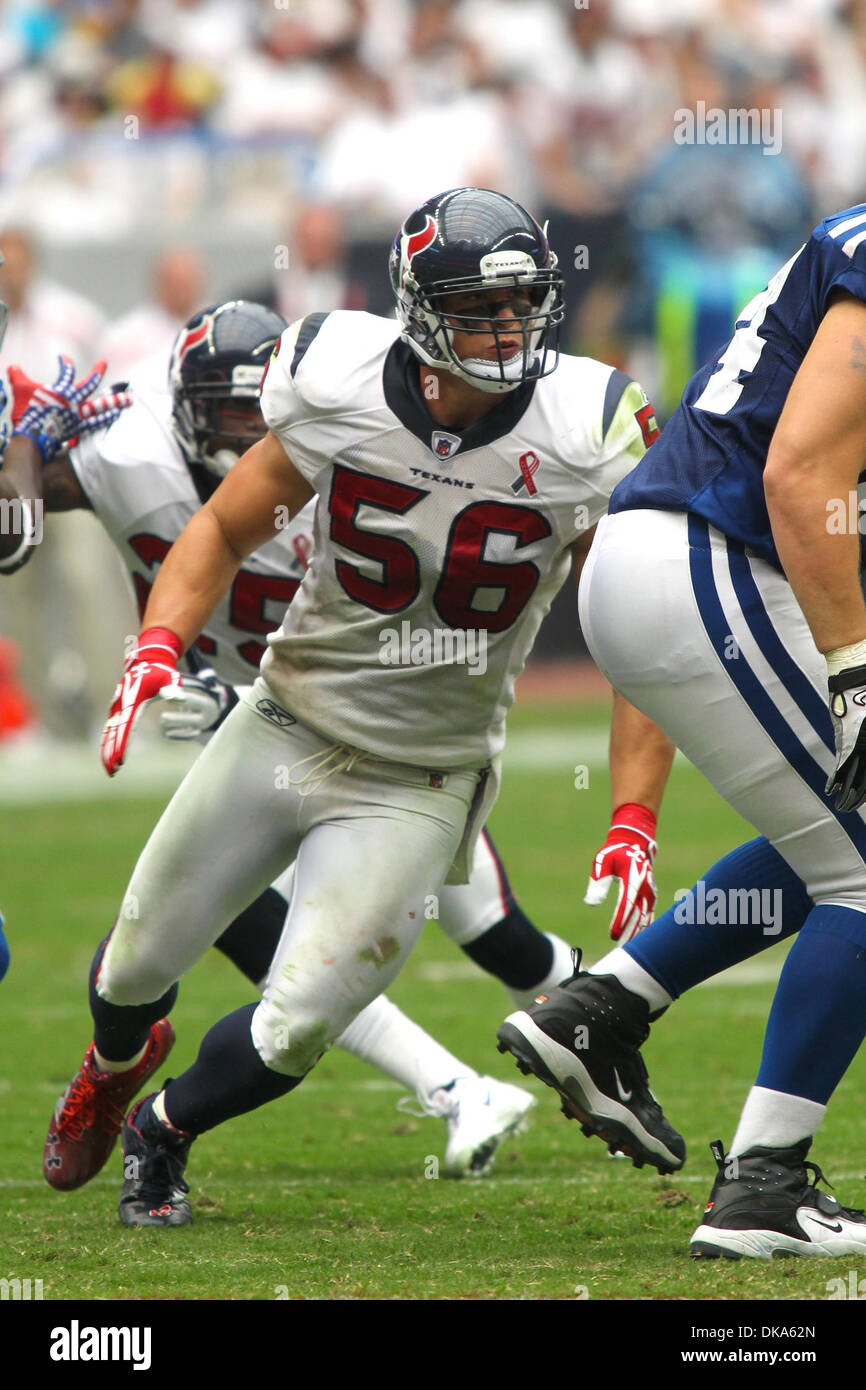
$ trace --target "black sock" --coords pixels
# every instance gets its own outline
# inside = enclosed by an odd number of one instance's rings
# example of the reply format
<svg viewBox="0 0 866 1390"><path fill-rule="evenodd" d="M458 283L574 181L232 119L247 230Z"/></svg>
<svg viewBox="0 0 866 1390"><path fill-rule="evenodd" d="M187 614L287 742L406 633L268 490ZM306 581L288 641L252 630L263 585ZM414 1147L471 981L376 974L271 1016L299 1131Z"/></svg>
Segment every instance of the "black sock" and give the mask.
<svg viewBox="0 0 866 1390"><path fill-rule="evenodd" d="M259 985L267 974L284 926L288 904L281 894L272 888L268 888L230 924L214 944L253 984Z"/></svg>
<svg viewBox="0 0 866 1390"><path fill-rule="evenodd" d="M105 1001L96 991L96 979L110 935L99 944L91 966L89 989L90 1007L94 1022L94 1040L97 1051L104 1057L113 1061L124 1061L136 1055L147 1043L152 1025L167 1015L176 1001L179 986L176 982L161 998L153 1002L140 1005L122 1006Z"/></svg>
<svg viewBox="0 0 866 1390"><path fill-rule="evenodd" d="M257 1004L249 1004L224 1017L210 1029L203 1040L195 1063L177 1079L166 1084L165 1110L171 1126L196 1136L235 1116L246 1113L286 1093L298 1085L303 1078L286 1076L270 1069L263 1063L252 1041L250 1026Z"/></svg>
<svg viewBox="0 0 866 1390"><path fill-rule="evenodd" d="M508 987L521 990L531 988L546 977L553 967L554 949L552 942L534 926L518 905L514 904L505 917L476 939L463 945L462 949L480 967L498 978Z"/></svg>

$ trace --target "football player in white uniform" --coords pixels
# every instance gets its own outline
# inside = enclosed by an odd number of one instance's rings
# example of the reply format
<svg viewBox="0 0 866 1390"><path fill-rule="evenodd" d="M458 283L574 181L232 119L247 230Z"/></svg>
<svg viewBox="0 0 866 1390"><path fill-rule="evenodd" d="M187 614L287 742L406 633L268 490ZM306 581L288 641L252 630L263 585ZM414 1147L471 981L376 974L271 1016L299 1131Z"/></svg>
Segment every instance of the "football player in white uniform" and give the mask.
<svg viewBox="0 0 866 1390"><path fill-rule="evenodd" d="M183 1172L190 1143L201 1132L293 1089L333 1041L399 971L424 925L424 906L446 880L465 883L479 829L495 797L506 713L517 676L555 591L583 556L612 489L644 452L653 414L638 386L589 359L565 358L555 376L562 282L541 227L511 199L485 190L459 189L433 198L406 221L391 253L399 322L350 311L309 316L282 334L261 391L268 434L245 454L189 524L161 568L148 602L141 637L115 694L103 740L103 762L111 775L121 765L134 719L148 700L184 698L177 663L232 584L241 562L316 495L313 549L307 571L280 630L269 637L259 679L226 719L177 792L139 859L117 925L96 962L91 997L97 1047L105 1037L129 1071L141 1064L184 972L293 857L295 890L261 1003L239 1009L209 1030L195 1064L161 1093L136 1104L123 1131L127 1168L119 1214L127 1225L181 1225L192 1219ZM649 720L617 698L612 733L614 806L622 813L595 870L600 878L635 816L647 841L671 763L672 745Z"/></svg>
<svg viewBox="0 0 866 1390"><path fill-rule="evenodd" d="M275 313L250 303L232 302L209 312L210 332L201 331L207 316L195 315L179 336L160 391L149 368L134 392L134 403L110 429L87 433L66 453L55 453L42 472L43 504L48 511L91 508L114 541L132 580L142 614L155 572L175 539L237 457L237 451L265 432L257 402L263 362L286 323ZM336 1043L416 1092L422 1113L442 1116L450 1132L442 1171L453 1176L489 1172L498 1143L518 1126L534 1100L526 1091L477 1075L380 995ZM167 708L161 720L169 737L189 736L216 724L237 700L230 681L251 682L264 649L258 639L272 629L301 582L312 543L312 506L307 507L239 570L231 591L186 656L197 677L183 681L190 700ZM442 889L432 910L441 912L441 927L480 965L500 977L516 1003L526 1002L570 973L571 950L558 937L538 933L522 912L489 835L483 831L477 842L470 884ZM81 1183L80 1145L68 1149L66 1135L79 1133L81 1108L92 1106L94 1086L106 1159L119 1129L118 1085L111 1072L99 1072L92 1052L85 1061L83 1078L66 1092L50 1127L44 1153L44 1173L50 1184L64 1191ZM285 919L293 871L288 870L231 924L215 944L255 985L263 982ZM163 1061L172 1036L165 1026L157 1030L140 1082ZM32 384L18 369L13 370L16 400L32 397ZM618 936L628 907L624 893L614 932Z"/></svg>
<svg viewBox="0 0 866 1390"><path fill-rule="evenodd" d="M133 394L134 403L97 432L91 426L66 452L52 452L40 476L46 510L92 509L112 538L128 570L142 614L155 573L172 544L242 451L265 433L257 398L263 369L286 321L262 306L235 300L193 317L179 336L164 373L165 389L155 389L149 367ZM336 1044L416 1092L422 1113L442 1116L450 1133L442 1172L452 1176L489 1172L498 1143L520 1125L535 1099L521 1088L479 1076L380 995L350 1026ZM312 543L312 507L308 507L244 562L227 596L187 654L186 700L166 707L161 720L168 737L190 737L216 726L238 700L232 682L251 683L264 651L260 639L274 629L303 577ZM525 1002L570 973L571 949L557 937L540 934L521 911L489 835L478 839L470 885L443 889L439 896L442 928L483 966L499 976L516 1002ZM83 1110L95 1110L103 1163L114 1146L132 1078L118 1079L89 1052L81 1076L65 1093L49 1128L42 1167L48 1182L62 1191L78 1186L93 1173L80 1167L81 1147L76 1141ZM215 944L255 985L262 985L284 924L293 875L290 868L232 922ZM162 1023L155 1033L138 1084L164 1060L173 1040L169 1026ZM16 367L11 371L17 416L37 387ZM59 400L59 381L49 390Z"/></svg>

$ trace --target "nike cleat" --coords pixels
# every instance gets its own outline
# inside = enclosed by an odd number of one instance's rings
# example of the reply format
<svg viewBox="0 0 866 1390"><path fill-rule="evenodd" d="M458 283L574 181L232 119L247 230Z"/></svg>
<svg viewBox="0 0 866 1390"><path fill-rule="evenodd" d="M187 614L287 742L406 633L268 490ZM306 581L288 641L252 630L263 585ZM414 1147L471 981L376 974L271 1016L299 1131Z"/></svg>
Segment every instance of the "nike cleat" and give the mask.
<svg viewBox="0 0 866 1390"><path fill-rule="evenodd" d="M866 1212L845 1208L833 1197L817 1189L818 1180L826 1181L819 1167L805 1159L812 1140L806 1139L789 1148L753 1147L741 1155L725 1157L720 1140L710 1145L719 1168L702 1221L692 1236L690 1248L693 1258L771 1258L792 1255L854 1256L866 1254ZM815 1175L811 1184L808 1180L809 1170Z"/></svg>
<svg viewBox="0 0 866 1390"><path fill-rule="evenodd" d="M601 1137L611 1152L622 1151L638 1168L651 1163L662 1175L682 1168L687 1151L683 1138L671 1127L649 1087L647 1072L639 1048L649 1035L649 1005L612 976L596 976L579 970L579 953L575 973L569 981L540 996L530 1010L512 1013L497 1031L499 1050L512 1052L522 1073L531 1073L560 1093L564 1115L579 1120L584 1135Z"/></svg>
<svg viewBox="0 0 866 1390"><path fill-rule="evenodd" d="M47 1182L57 1190L68 1191L81 1187L96 1175L106 1163L121 1131L125 1112L147 1080L165 1061L174 1043L174 1031L168 1019L163 1019L152 1025L146 1051L135 1067L120 1073L103 1072L96 1067L93 1042L88 1048L79 1071L57 1102L48 1131L43 1153L43 1173Z"/></svg>
<svg viewBox="0 0 866 1390"><path fill-rule="evenodd" d="M502 1142L525 1128L527 1115L537 1102L535 1097L519 1087L483 1076L476 1078L465 1077L457 1080L448 1094L450 1103L445 1116L449 1134L444 1163L444 1174L450 1177L482 1177L491 1171L495 1155Z"/></svg>
<svg viewBox="0 0 866 1390"><path fill-rule="evenodd" d="M184 1172L193 1136L174 1130L160 1122L152 1111L152 1095L137 1103L125 1121L122 1140L124 1167L124 1180L118 1211L121 1222L128 1227L157 1226L162 1227L188 1225L193 1219Z"/></svg>
<svg viewBox="0 0 866 1390"><path fill-rule="evenodd" d="M448 1141L443 1164L443 1175L454 1178L486 1176L491 1171L496 1151L507 1138L524 1130L528 1113L536 1103L536 1098L522 1088L494 1080L490 1077L462 1076L445 1086L439 1087L428 1096L406 1097L396 1102L399 1111L417 1116L443 1117L448 1127Z"/></svg>

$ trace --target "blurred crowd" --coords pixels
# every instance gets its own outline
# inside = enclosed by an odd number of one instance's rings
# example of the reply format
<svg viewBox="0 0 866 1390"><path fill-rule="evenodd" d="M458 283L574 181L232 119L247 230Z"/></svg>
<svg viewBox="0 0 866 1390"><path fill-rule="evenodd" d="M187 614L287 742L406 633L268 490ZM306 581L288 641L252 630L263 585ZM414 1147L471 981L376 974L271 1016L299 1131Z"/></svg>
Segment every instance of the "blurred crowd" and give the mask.
<svg viewBox="0 0 866 1390"><path fill-rule="evenodd" d="M498 188L523 201L548 228L567 281L566 347L624 366L645 383L664 419L696 366L728 336L735 312L789 256L821 215L864 199L866 184L866 0L476 0L4 0L0 13L0 285L12 317L0 367L19 360L36 373L50 374L61 347L86 364L104 355L112 378L126 378L143 359L162 361L180 324L200 304L233 294L265 300L291 319L315 309L344 306L392 312L385 267L388 245L405 213L436 191L469 183ZM703 121L713 110L763 112L766 138L678 139L684 111Z"/></svg>
<svg viewBox="0 0 866 1390"><path fill-rule="evenodd" d="M622 360L644 348L642 367L665 412L693 361L729 320L733 301L756 284L820 213L858 201L866 184L866 0L575 0L5 0L0 45L0 226L25 226L48 246L94 244L107 253L130 236L149 246L166 239L268 236L276 249L238 290L272 279L272 298L291 314L311 301L304 271L315 271L314 289L381 312L389 308L381 252L406 212L443 187L475 183L507 190L545 219L569 281L569 346ZM778 125L773 154L756 141L722 145L675 143L676 114L699 106L764 111ZM296 265L279 263L280 244L295 252ZM172 290L163 285L153 303L172 303ZM155 269L155 283L177 271ZM143 334L159 328L152 314Z"/></svg>

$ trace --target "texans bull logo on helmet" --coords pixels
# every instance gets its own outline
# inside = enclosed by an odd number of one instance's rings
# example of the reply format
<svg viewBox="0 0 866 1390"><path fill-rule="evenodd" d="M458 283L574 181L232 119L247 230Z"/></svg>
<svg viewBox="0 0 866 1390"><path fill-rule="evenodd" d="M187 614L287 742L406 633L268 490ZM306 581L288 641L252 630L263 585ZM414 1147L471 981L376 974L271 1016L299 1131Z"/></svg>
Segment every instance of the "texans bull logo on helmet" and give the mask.
<svg viewBox="0 0 866 1390"><path fill-rule="evenodd" d="M190 351L206 341L213 328L213 316L206 312L196 316L182 329L174 346L174 354L178 365L184 361Z"/></svg>
<svg viewBox="0 0 866 1390"><path fill-rule="evenodd" d="M401 264L403 280L405 279L405 272L411 264L415 256L425 250L434 240L436 233L436 225L433 218L427 213L425 227L419 232L410 233L405 230L405 223L401 233L402 242L401 253Z"/></svg>

